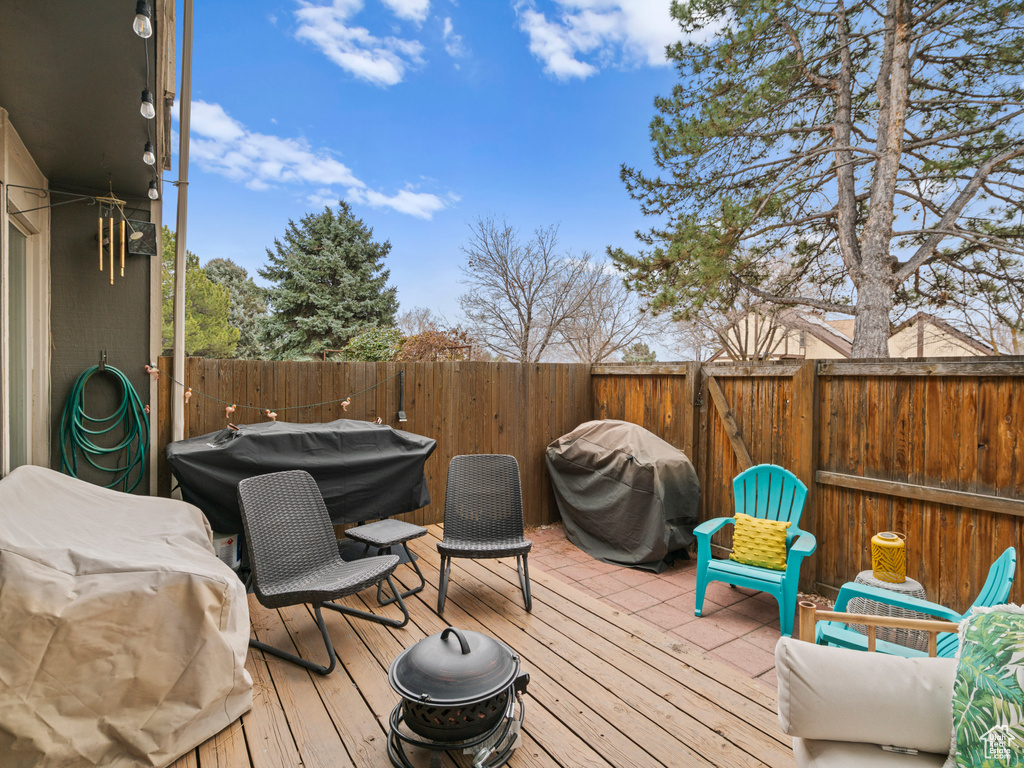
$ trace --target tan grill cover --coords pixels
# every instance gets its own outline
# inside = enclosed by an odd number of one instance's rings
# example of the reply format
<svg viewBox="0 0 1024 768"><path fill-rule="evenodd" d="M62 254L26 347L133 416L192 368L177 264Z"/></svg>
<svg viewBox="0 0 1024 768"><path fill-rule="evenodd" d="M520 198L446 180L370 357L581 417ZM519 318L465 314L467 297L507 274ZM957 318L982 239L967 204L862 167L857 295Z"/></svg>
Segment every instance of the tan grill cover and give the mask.
<svg viewBox="0 0 1024 768"><path fill-rule="evenodd" d="M101 488L40 467L21 467L0 481L0 763L4 766L164 766L223 729L251 708L251 678L244 669L249 631L248 607L243 583L215 556L206 519L197 508L179 501L130 495Z"/></svg>
<svg viewBox="0 0 1024 768"><path fill-rule="evenodd" d="M685 550L694 538L692 531L698 522L700 487L694 468L684 453L644 428L628 422L615 420L598 420L585 423L550 444L545 454L557 505L569 540L596 559L615 564L639 567L662 572L673 553Z"/></svg>

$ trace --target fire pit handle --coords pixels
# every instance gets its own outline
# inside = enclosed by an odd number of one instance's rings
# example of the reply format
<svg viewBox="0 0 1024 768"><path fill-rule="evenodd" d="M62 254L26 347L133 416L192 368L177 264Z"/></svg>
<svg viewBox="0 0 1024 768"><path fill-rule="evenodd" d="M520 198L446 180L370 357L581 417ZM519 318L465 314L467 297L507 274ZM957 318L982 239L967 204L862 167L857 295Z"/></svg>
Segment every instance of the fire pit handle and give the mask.
<svg viewBox="0 0 1024 768"><path fill-rule="evenodd" d="M454 633L459 641L461 649L463 655L470 654L470 648L468 643L462 633L456 628L450 626L441 633L441 640L446 640L449 633Z"/></svg>

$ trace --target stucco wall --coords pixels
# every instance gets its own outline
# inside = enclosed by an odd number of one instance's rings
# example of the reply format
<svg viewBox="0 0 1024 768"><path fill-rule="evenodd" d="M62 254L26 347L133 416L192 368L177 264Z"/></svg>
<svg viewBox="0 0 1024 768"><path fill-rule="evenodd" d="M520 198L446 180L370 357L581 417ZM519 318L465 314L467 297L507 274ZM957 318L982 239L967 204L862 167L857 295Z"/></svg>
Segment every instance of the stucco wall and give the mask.
<svg viewBox="0 0 1024 768"><path fill-rule="evenodd" d="M923 334L923 357L978 356L982 354L977 348L964 342L938 326L925 322ZM919 356L918 341L918 323L914 323L890 337L888 344L890 356L897 358L915 358Z"/></svg>
<svg viewBox="0 0 1024 768"><path fill-rule="evenodd" d="M806 343L805 358L810 359L845 359L844 355L831 346L809 333L805 333Z"/></svg>
<svg viewBox="0 0 1024 768"><path fill-rule="evenodd" d="M784 356L811 359L839 359L844 357L839 351L810 333L803 330L776 328L776 341L771 350L771 355L777 357ZM746 336L733 331L731 335L738 347L742 345L740 340L745 338L754 339L756 329L763 335L767 334L771 326L763 320L757 325L749 314L741 323L745 328Z"/></svg>
<svg viewBox="0 0 1024 768"><path fill-rule="evenodd" d="M60 470L60 419L70 390L78 376L86 369L98 363L101 351L106 350L108 364L120 369L132 382L143 403L148 403L148 378L143 369L148 361L149 339L150 269L159 269L158 257L126 256L125 277L116 276L114 285L109 284L109 271L99 273L96 238L98 211L96 206L77 203L53 208L51 223L51 323L52 332L51 365L51 402L52 406L51 467ZM107 416L117 405L120 392L111 376L95 375L86 389L86 412L91 416ZM149 220L148 210L126 211L129 219ZM103 474L90 468L81 470L80 476L94 481ZM144 478L135 493L148 493L148 478Z"/></svg>

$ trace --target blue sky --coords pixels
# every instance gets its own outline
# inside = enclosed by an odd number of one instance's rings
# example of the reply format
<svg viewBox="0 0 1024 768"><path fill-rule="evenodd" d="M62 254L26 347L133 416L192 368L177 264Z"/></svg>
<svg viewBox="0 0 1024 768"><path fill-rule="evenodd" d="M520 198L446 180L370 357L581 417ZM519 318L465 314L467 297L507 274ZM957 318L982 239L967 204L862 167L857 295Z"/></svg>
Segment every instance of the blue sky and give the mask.
<svg viewBox="0 0 1024 768"><path fill-rule="evenodd" d="M537 226L560 225L560 247L604 258L605 246L635 247L634 230L649 226L619 180L619 164L652 165L647 131L656 94L668 94L677 77L664 58L664 45L680 36L664 0L258 0L248 2L196 1L188 246L203 261L228 256L254 274L288 223L341 198L351 201L355 214L393 247L387 263L403 310L423 305L458 322L459 269L470 222L483 215L505 217L528 235ZM165 183L165 224L175 221L175 188ZM172 168L164 180L177 178L177 144Z"/></svg>

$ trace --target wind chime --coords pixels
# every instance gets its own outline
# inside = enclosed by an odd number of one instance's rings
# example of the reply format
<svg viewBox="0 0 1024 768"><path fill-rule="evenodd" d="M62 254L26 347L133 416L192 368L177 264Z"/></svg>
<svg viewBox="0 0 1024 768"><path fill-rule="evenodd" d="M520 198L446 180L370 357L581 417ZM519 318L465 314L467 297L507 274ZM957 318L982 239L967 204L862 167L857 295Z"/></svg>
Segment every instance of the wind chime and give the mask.
<svg viewBox="0 0 1024 768"><path fill-rule="evenodd" d="M124 278L126 246L126 227L132 230L128 238L134 241L143 238L143 233L135 230L128 221L124 213L125 201L114 196L111 185L110 195L94 198L100 206L100 215L98 219L98 247L99 271L104 273L104 233L105 227L107 232L106 241L109 253L110 284L114 285L115 273L115 252L119 253L119 265L120 277Z"/></svg>

